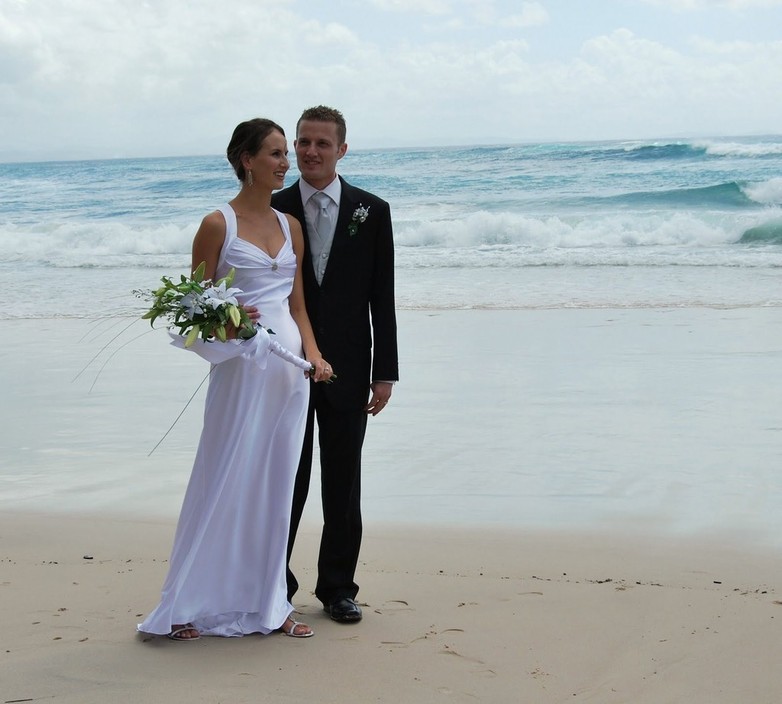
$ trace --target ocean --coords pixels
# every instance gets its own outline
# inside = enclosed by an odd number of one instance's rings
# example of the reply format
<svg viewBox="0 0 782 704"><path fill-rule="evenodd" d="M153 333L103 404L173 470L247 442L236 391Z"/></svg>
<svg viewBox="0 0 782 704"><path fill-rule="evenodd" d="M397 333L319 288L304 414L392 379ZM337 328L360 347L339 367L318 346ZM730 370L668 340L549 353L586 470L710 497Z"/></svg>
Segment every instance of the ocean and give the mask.
<svg viewBox="0 0 782 704"><path fill-rule="evenodd" d="M782 542L778 371L782 345L782 137L520 145L350 151L340 165L344 177L390 201L395 227L401 377L388 409L371 421L364 453L363 504L368 522L465 522L547 528L702 532ZM0 405L0 507L23 510L127 513L173 518L181 499L201 426L206 364L196 356L170 350L165 332L149 335L134 289L156 287L161 277L188 272L192 237L201 218L234 195L238 184L222 156L0 165L0 268L5 284L0 316L7 330L0 371L5 404Z"/></svg>
<svg viewBox="0 0 782 704"><path fill-rule="evenodd" d="M730 307L782 306L782 136L765 137L532 144L348 151L339 170L352 183L383 196L391 205L395 228L398 307L402 309L466 309L666 307ZM7 285L0 318L133 316L143 308L131 291L154 287L161 277L188 271L192 238L202 217L236 194L237 182L224 156L207 156L0 164L0 270ZM285 184L298 177L294 163Z"/></svg>

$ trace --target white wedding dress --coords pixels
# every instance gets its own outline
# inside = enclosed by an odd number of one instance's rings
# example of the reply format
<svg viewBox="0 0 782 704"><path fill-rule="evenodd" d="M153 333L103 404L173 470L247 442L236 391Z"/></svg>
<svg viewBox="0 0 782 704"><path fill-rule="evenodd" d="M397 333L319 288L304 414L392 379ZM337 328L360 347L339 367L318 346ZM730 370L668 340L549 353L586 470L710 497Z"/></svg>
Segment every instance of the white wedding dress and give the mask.
<svg viewBox="0 0 782 704"><path fill-rule="evenodd" d="M294 609L287 599L286 554L294 480L302 445L309 393L308 382L301 370L272 354L263 369L247 358L237 357L213 366L205 405L204 426L178 523L167 576L160 603L138 627L141 632L167 635L175 624L191 624L204 635L229 636L271 632L279 628ZM232 267L236 270L233 286L241 288L240 303L257 306L261 314L260 324L275 331L274 339L290 350L301 355L301 337L287 306L297 265L286 216L276 213L286 240L276 258L237 236L236 214L228 204L220 209L226 219L226 236L218 263L216 279L227 274Z"/></svg>

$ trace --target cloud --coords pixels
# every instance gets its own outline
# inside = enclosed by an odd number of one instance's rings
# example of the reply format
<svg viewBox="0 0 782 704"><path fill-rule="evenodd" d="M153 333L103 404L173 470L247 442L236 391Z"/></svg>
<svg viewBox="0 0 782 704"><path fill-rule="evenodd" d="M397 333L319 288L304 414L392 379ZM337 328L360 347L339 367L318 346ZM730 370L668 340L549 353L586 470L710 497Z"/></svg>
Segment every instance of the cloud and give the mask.
<svg viewBox="0 0 782 704"><path fill-rule="evenodd" d="M511 28L538 26L547 22L549 18L548 12L540 2L508 2L500 0L500 8L495 0L370 0L371 5L380 10L387 12L432 16L447 16L451 18L447 26L464 27L466 16L475 22L486 25L500 25ZM520 4L520 12L507 13L505 8L506 4L515 11Z"/></svg>
<svg viewBox="0 0 782 704"><path fill-rule="evenodd" d="M303 21L289 11L287 2L240 2L230 14L219 3L200 0L163 0L153 3L127 3L122 0L72 0L68 3L4 3L0 32L0 56L13 71L2 73L6 83L0 115L9 127L0 147L35 148L44 133L52 143L52 154L79 135L89 151L128 153L129 145L144 140L159 154L182 148L204 150L204 130L222 130L238 121L237 116L273 113L280 101L276 96L296 89L291 80L313 82L313 76L303 66L329 66L326 55L355 46L356 38L351 30L334 22Z"/></svg>
<svg viewBox="0 0 782 704"><path fill-rule="evenodd" d="M720 42L705 38L696 36L690 40L690 44L696 52L705 56L711 54L720 55L737 59L742 56L752 56L756 54L759 48L757 44L752 42L736 40L737 41ZM763 45L767 50L774 51L776 47L782 46L782 42L776 42Z"/></svg>
<svg viewBox="0 0 782 704"><path fill-rule="evenodd" d="M782 41L749 45L745 42L716 43L693 40L691 53L683 53L661 44L638 37L628 30L617 30L611 34L591 40L585 44L582 57L592 68L591 90L606 105L606 119L612 119L608 113L618 110L632 118L636 125L645 125L645 134L674 134L681 131L680 124L699 128L706 134L728 134L741 132L739 125L751 123L750 113L754 110L768 118L773 114L779 119L782 115L781 109L773 106L772 95L778 95L782 87L782 76L778 67L782 64Z"/></svg>
<svg viewBox="0 0 782 704"><path fill-rule="evenodd" d="M543 2L440 0L376 0L337 20L328 1L311 0L305 14L293 0L234 0L230 13L216 0L159 0L127 4L127 0L71 0L67 3L0 0L0 159L220 153L235 123L255 115L269 116L291 130L303 107L324 102L339 108L348 116L350 146L417 146L554 139L598 139L693 134L736 134L777 130L782 117L782 47L780 43L732 39L730 35L692 37L685 42L656 41L606 21L584 41L585 32L572 32L574 17L549 16ZM481 5L485 23L478 23L475 12Z"/></svg>
<svg viewBox="0 0 782 704"><path fill-rule="evenodd" d="M451 3L447 0L370 0L370 4L381 10L388 11L408 13L420 13L430 15L443 15L451 13Z"/></svg>
<svg viewBox="0 0 782 704"><path fill-rule="evenodd" d="M695 42L686 53L622 29L588 40L578 55L568 60L538 62L524 41L498 41L473 53L448 44L410 50L387 70L381 85L393 85L403 75L414 89L396 92L391 99L408 126L419 129L420 143L452 142L467 134L471 141L496 142L547 139L601 139L692 134L737 134L747 131L770 131L782 118L782 109L774 99L782 90L782 43L703 45Z"/></svg>
<svg viewBox="0 0 782 704"><path fill-rule="evenodd" d="M510 27L530 27L543 25L549 21L549 15L543 4L536 2L521 2L521 12L510 16L505 19L505 24Z"/></svg>
<svg viewBox="0 0 782 704"><path fill-rule="evenodd" d="M642 0L648 4L669 8L678 12L683 12L697 10L709 10L717 8L722 8L736 11L740 11L755 8L767 8L782 7L782 0Z"/></svg>

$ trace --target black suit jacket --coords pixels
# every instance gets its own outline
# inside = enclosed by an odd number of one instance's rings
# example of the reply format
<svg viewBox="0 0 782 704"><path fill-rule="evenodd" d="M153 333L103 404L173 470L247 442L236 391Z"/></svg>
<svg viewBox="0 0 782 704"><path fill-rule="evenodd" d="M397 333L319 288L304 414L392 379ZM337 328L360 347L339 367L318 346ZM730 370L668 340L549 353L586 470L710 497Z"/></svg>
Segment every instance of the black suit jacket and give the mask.
<svg viewBox="0 0 782 704"><path fill-rule="evenodd" d="M338 376L337 380L323 389L333 406L345 409L361 407L367 402L370 380L393 381L398 380L398 362L394 290L394 259L392 227L389 203L366 191L353 187L340 177L342 184L342 194L333 242L322 283L318 285L311 259L307 226L298 182L272 195L272 207L297 218L301 224L305 242L305 256L302 264L304 293L308 313L320 351ZM354 211L360 207L369 208L368 216L352 236L348 231Z"/></svg>

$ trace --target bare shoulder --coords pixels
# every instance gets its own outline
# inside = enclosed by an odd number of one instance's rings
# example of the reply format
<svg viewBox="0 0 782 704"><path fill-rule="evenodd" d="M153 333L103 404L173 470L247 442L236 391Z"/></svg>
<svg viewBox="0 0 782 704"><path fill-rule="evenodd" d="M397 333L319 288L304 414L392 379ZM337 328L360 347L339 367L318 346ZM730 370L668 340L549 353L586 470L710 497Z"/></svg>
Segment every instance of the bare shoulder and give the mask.
<svg viewBox="0 0 782 704"><path fill-rule="evenodd" d="M226 231L226 223L223 214L219 211L214 211L204 217L196 234L196 238L206 243L223 243Z"/></svg>
<svg viewBox="0 0 782 704"><path fill-rule="evenodd" d="M287 220L290 227L291 231L297 230L301 233L301 227L300 223L297 218L292 215L287 213L283 213L283 214Z"/></svg>
<svg viewBox="0 0 782 704"><path fill-rule="evenodd" d="M217 210L210 213L203 218L200 229L208 233L225 233L226 225L225 218L222 212Z"/></svg>
<svg viewBox="0 0 782 704"><path fill-rule="evenodd" d="M290 229L291 235L294 241L295 242L303 239L303 234L302 230L301 225L297 218L287 213L283 213L283 214L287 220Z"/></svg>

